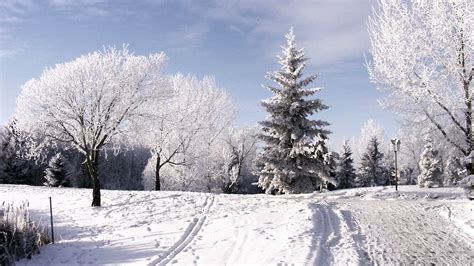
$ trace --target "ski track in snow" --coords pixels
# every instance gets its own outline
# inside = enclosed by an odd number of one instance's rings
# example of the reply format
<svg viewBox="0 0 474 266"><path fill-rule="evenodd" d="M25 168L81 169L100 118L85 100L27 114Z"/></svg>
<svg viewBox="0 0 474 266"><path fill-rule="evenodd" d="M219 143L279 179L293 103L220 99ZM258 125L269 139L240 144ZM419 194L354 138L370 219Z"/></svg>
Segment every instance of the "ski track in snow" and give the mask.
<svg viewBox="0 0 474 266"><path fill-rule="evenodd" d="M90 190L0 185L0 202L29 200L32 216L49 222L48 195L53 197L56 244L43 247L39 255L34 256L32 260L21 260L17 265L89 265L106 264L157 265L180 264L214 265L233 264L360 265L426 264L471 265L474 260L474 203L464 199L461 190L448 188L424 190L413 187L401 187L399 192L394 192L392 188L382 187L345 190L319 194L270 196L266 195L224 195L182 192L155 192L103 191L103 207L93 208L89 206Z"/></svg>
<svg viewBox="0 0 474 266"><path fill-rule="evenodd" d="M313 220L314 225L313 232L314 233L310 250L313 250L308 255L307 259L308 263L315 265L336 264L355 265L368 264L368 259L359 243L364 240L360 233L360 228L353 219L349 211L345 210L340 210L335 203L328 203L326 200L310 203L310 208L314 209Z"/></svg>
<svg viewBox="0 0 474 266"><path fill-rule="evenodd" d="M148 265L165 265L173 260L173 258L177 255L190 244L192 240L196 237L203 225L209 213L211 208L214 203L215 197L212 195L206 197L202 213L194 217L192 222L188 226L181 238L171 247L171 249L164 254L158 256L158 258L152 260Z"/></svg>

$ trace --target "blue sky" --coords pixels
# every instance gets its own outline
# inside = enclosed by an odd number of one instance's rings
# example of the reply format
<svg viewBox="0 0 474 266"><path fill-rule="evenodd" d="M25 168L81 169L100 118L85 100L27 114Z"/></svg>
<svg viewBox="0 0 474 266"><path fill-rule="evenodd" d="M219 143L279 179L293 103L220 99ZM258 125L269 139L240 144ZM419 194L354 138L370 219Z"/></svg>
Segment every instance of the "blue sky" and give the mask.
<svg viewBox="0 0 474 266"><path fill-rule="evenodd" d="M269 97L270 93L260 86L272 83L264 78L265 73L279 68L275 56L280 53L280 45L284 44L284 35L293 25L299 47L304 47L310 60L305 73L320 73L314 85L325 89L317 95L331 108L317 115L331 123L331 146L339 146L343 138L357 137L363 124L370 116L384 126L389 137L397 127L392 113L381 109L376 100L384 96L369 82L363 54L368 54L369 42L366 26L366 21L376 0L250 1L217 0L213 1L188 1L146 0L142 1L102 0L1 0L0 5L0 87L1 91L0 124L5 124L14 112L16 98L23 83L40 75L45 67L72 60L82 54L101 49L103 46L129 44L129 49L137 54L146 54L163 51L169 56L169 62L166 69L167 73L193 73L200 77L204 75L214 75L218 83L231 94L239 110L236 125L252 125L265 118L265 114L259 103L261 99Z"/></svg>

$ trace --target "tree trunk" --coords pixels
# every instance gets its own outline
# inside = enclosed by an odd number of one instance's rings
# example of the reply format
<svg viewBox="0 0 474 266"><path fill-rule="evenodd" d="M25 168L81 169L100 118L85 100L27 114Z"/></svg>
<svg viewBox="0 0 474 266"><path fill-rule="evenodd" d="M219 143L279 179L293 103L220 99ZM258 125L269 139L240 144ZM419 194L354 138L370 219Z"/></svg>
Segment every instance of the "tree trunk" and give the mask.
<svg viewBox="0 0 474 266"><path fill-rule="evenodd" d="M156 165L155 173L156 177L155 184L155 189L156 191L160 191L161 190L160 175L160 170L161 166L160 164L161 162L159 154L157 154Z"/></svg>
<svg viewBox="0 0 474 266"><path fill-rule="evenodd" d="M98 176L98 167L99 151L97 150L92 150L88 156L87 154L87 164L89 172L92 182L92 187L93 197L91 206L101 206L101 205L100 182Z"/></svg>
<svg viewBox="0 0 474 266"><path fill-rule="evenodd" d="M468 148L469 149L467 149L469 153L473 152L474 148L474 144L472 128L472 104L470 96L469 85L470 85L468 81L463 81L464 85L465 99L466 110L465 114L466 124L466 137ZM468 175L473 175L474 173L474 166L472 163L468 163L467 165L466 163L466 168ZM465 155L469 157L469 154Z"/></svg>

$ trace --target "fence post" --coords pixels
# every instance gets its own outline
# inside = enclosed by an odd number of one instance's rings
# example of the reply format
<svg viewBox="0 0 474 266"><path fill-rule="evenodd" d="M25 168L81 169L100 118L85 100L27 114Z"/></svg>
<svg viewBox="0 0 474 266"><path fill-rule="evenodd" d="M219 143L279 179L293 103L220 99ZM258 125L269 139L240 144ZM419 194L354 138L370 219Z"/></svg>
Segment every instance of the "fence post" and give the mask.
<svg viewBox="0 0 474 266"><path fill-rule="evenodd" d="M54 238L54 232L53 221L52 206L52 199L53 198L49 197L50 209L50 215L51 229L51 233L52 241L53 245L55 243Z"/></svg>

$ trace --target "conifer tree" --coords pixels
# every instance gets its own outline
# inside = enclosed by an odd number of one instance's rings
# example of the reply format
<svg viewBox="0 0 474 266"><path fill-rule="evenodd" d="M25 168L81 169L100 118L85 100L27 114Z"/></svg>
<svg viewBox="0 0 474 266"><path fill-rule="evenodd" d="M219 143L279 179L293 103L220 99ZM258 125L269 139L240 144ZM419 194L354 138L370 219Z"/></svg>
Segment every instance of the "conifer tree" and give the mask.
<svg viewBox="0 0 474 266"><path fill-rule="evenodd" d="M19 154L24 147L24 143L20 140L20 136L16 126L16 120L11 120L2 132L0 132L0 183L13 184L31 184L30 176L31 164L19 155Z"/></svg>
<svg viewBox="0 0 474 266"><path fill-rule="evenodd" d="M262 127L262 133L259 137L264 143L264 147L258 158L259 169L256 173L259 177L258 185L268 193L297 193L314 191L321 184L324 173L323 162L316 154L317 145L315 143L315 137L319 135L320 139L327 139L328 130L323 128L330 124L321 120L310 120L309 117L315 113L328 108L320 99L311 99L307 98L319 91L319 88L307 88L308 85L316 79L316 74L303 78L303 70L308 59L304 55L303 49L297 49L295 45L295 36L292 28L286 36L287 46L283 48L283 55L278 57L281 65L281 70L267 74L267 78L277 83L278 87L266 86L273 94L271 98L261 101L268 114L266 120L259 123Z"/></svg>
<svg viewBox="0 0 474 266"><path fill-rule="evenodd" d="M451 154L448 158L445 170L445 176L444 185L457 185L457 184L462 178L462 174L461 174L464 169L464 168L458 156Z"/></svg>
<svg viewBox="0 0 474 266"><path fill-rule="evenodd" d="M355 179L355 170L353 164L352 151L346 140L342 147L342 151L341 151L339 160L337 161L336 176L338 180L338 185L340 189L349 188L353 187Z"/></svg>
<svg viewBox="0 0 474 266"><path fill-rule="evenodd" d="M69 185L67 174L67 170L66 161L65 157L60 153L58 153L52 157L48 165L48 167L45 171L45 180L44 185L52 187L67 186Z"/></svg>
<svg viewBox="0 0 474 266"><path fill-rule="evenodd" d="M377 137L373 136L369 142L366 152L362 155L360 168L359 168L355 182L358 187L364 187L382 185L386 185L387 175L387 170L384 166L384 160L383 162L384 154L380 150L380 144Z"/></svg>
<svg viewBox="0 0 474 266"><path fill-rule="evenodd" d="M421 172L418 178L418 185L421 187L425 187L429 188L435 186L442 186L443 184L442 179L442 175L441 160L439 156L439 152L433 147L433 143L431 138L427 138L426 141L425 149L421 155L420 158L419 164Z"/></svg>

